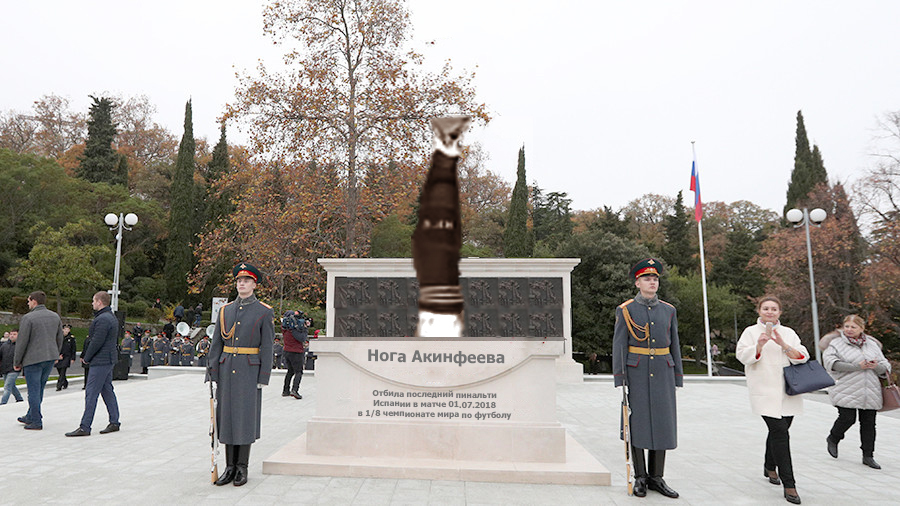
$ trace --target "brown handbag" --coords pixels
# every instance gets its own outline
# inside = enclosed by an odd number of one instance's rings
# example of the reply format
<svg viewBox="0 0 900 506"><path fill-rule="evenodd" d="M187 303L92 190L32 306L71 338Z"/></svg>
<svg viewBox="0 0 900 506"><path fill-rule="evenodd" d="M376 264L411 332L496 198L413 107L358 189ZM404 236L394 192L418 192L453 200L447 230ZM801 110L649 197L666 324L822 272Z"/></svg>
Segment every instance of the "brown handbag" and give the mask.
<svg viewBox="0 0 900 506"><path fill-rule="evenodd" d="M900 408L900 387L894 383L889 375L887 385L883 386L882 390L883 396L883 406L879 411L883 412Z"/></svg>

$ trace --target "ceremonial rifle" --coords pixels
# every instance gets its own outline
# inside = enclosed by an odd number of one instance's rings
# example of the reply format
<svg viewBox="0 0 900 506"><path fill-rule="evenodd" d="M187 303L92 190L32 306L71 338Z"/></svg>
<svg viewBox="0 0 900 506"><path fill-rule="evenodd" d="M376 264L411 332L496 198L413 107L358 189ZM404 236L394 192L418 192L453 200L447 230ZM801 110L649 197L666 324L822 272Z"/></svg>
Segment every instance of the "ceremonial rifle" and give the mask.
<svg viewBox="0 0 900 506"><path fill-rule="evenodd" d="M625 460L627 487L627 492L629 496L633 496L632 462L630 437L630 409L627 392L627 384L623 379L622 423L623 438L625 446Z"/></svg>
<svg viewBox="0 0 900 506"><path fill-rule="evenodd" d="M209 383L210 387L210 425L211 447L211 479L212 483L216 482L218 478L217 463L218 446L217 435L216 415L215 410L215 400L213 386L214 382L210 379Z"/></svg>

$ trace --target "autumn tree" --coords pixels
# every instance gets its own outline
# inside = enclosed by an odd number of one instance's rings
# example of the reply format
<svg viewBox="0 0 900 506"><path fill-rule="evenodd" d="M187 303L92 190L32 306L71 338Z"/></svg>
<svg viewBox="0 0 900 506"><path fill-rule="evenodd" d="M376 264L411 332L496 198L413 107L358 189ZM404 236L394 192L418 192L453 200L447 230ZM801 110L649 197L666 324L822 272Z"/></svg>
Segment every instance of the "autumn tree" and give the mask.
<svg viewBox="0 0 900 506"><path fill-rule="evenodd" d="M460 191L460 206L463 244L475 250L465 256L481 253L485 256L498 257L503 253L503 234L510 200L511 186L496 173L487 169L488 155L479 144L476 143L465 147L458 168Z"/></svg>
<svg viewBox="0 0 900 506"><path fill-rule="evenodd" d="M112 118L112 112L116 105L111 98L90 96L94 103L90 106L88 125L88 134L85 149L76 173L81 178L91 182L106 182L112 184L127 184L127 173L123 174L118 172L121 167L118 154L112 145L116 135L116 124Z"/></svg>
<svg viewBox="0 0 900 506"><path fill-rule="evenodd" d="M322 166L334 166L341 183L326 199L340 202L339 216L329 217L329 221L342 223L343 233L332 232L329 242L342 241L338 256L357 256L365 252L365 234L378 219L389 214L392 201L379 203L369 198L373 188L364 182L381 179L366 177L369 170L387 170L390 160L399 168L397 175L407 179L394 188L401 194L420 173L431 147L428 118L453 114L470 114L483 123L488 120L485 106L476 102L470 75L454 77L448 64L437 74L424 72L420 55L402 50L409 37L409 14L400 0L294 0L270 3L263 13L264 31L276 41L297 47L285 55L285 72L272 71L261 62L255 76L242 76L235 101L226 116L240 119L250 130L252 151L268 161L293 170L305 169L312 160ZM367 215L373 209L388 214Z"/></svg>
<svg viewBox="0 0 900 506"><path fill-rule="evenodd" d="M508 258L529 257L533 254L534 241L533 232L528 229L528 191L525 173L525 159L524 146L522 146L518 154L517 179L512 193L506 227L503 238L503 246L504 256Z"/></svg>
<svg viewBox="0 0 900 506"><path fill-rule="evenodd" d="M118 127L116 139L117 150L126 156L129 173L129 187L132 192L143 197L157 200L165 207L169 207L169 188L171 184L172 171L179 144L176 136L155 121L154 116L158 110L145 94L131 97L117 99L118 106L113 110L113 118Z"/></svg>
<svg viewBox="0 0 900 506"><path fill-rule="evenodd" d="M843 316L860 310L862 298L859 282L861 278L864 257L856 219L849 205L848 198L841 185L819 185L808 196L814 202L828 202L824 207L829 217L818 227L811 227L810 232L819 319L822 329L828 329L840 322ZM785 308L782 321L796 330L807 345L812 346L811 302L806 242L803 230L786 227L771 234L762 244L760 252L750 264L760 268L769 281L769 290L781 298Z"/></svg>
<svg viewBox="0 0 900 506"><path fill-rule="evenodd" d="M643 244L654 254L658 254L662 249L665 239L664 227L665 219L676 200L671 197L657 194L645 194L629 202L620 211L623 218L628 221L630 228L630 235Z"/></svg>
<svg viewBox="0 0 900 506"><path fill-rule="evenodd" d="M194 184L195 160L195 142L193 135L191 100L185 105L184 133L180 144L171 188L172 202L169 220L165 272L169 301L182 301L187 294L187 277L194 265L192 249L195 229L195 203L196 193Z"/></svg>
<svg viewBox="0 0 900 506"><path fill-rule="evenodd" d="M14 110L10 110L4 113L0 113L0 148L9 150L15 153L27 153L32 152L35 146L35 139L38 129L38 125L26 116Z"/></svg>

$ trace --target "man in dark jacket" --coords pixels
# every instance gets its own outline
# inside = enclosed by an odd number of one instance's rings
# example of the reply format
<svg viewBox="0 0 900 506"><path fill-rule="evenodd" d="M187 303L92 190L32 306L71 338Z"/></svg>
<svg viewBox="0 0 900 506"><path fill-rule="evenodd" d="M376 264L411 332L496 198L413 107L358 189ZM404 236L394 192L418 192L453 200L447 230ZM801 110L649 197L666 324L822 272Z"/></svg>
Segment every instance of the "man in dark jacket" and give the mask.
<svg viewBox="0 0 900 506"><path fill-rule="evenodd" d="M284 314L282 331L284 346L284 359L287 366L284 382L282 396L290 396L296 399L302 399L299 389L305 365L306 350L308 346L308 335L307 322L302 312L295 310Z"/></svg>
<svg viewBox="0 0 900 506"><path fill-rule="evenodd" d="M62 324L59 315L45 307L46 295L43 291L35 291L28 296L29 313L21 318L18 340L15 351L14 366L15 370L23 370L26 381L29 409L26 415L17 419L29 430L42 430L41 407L45 385L55 362L58 358L63 340Z"/></svg>
<svg viewBox="0 0 900 506"><path fill-rule="evenodd" d="M613 366L615 387L626 385L631 414L629 422L635 478L633 493L639 497L645 496L647 489L654 490L668 497L675 498L679 495L663 481L666 450L677 447L676 388L683 386L683 373L675 307L657 298L662 264L657 260L649 258L637 263L630 272L640 293L617 307L613 341ZM648 459L645 464L644 449L648 450Z"/></svg>
<svg viewBox="0 0 900 506"><path fill-rule="evenodd" d="M223 485L233 482L236 487L247 483L248 464L251 444L260 437L262 392L261 387L269 383L272 368L274 333L274 315L271 307L259 301L253 294L261 273L249 263L241 263L233 269L238 298L221 308L212 337L208 363L209 378L216 383L216 420L219 442L226 445L227 468L214 484Z"/></svg>
<svg viewBox="0 0 900 506"><path fill-rule="evenodd" d="M117 319L110 309L110 294L101 290L94 295L92 305L95 312L89 330L91 341L84 353L82 360L90 365L92 370L87 380L84 415L77 430L64 434L68 437L89 436L97 404L98 396L102 396L109 415L109 425L99 433L103 434L118 431L120 426L118 405L112 382L113 369L118 359L117 347L119 326Z"/></svg>
<svg viewBox="0 0 900 506"><path fill-rule="evenodd" d="M71 333L71 326L67 324L63 326L64 338L63 343L56 366L58 373L58 380L56 390L59 391L68 387L68 381L66 377L67 368L70 367L76 356L77 352L76 346L76 341L74 337Z"/></svg>

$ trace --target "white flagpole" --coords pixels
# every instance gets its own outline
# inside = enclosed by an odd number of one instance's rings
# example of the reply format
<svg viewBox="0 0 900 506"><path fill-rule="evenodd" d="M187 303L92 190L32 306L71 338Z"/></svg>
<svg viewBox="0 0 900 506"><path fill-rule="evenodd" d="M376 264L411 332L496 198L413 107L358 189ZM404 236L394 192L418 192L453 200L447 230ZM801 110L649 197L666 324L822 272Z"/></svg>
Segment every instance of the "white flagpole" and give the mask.
<svg viewBox="0 0 900 506"><path fill-rule="evenodd" d="M702 228L702 218L697 222L698 228L701 272L704 313L704 325L708 376L712 377L712 363L708 306L704 248ZM695 152L694 141L692 141L692 151L697 178L699 181L699 166L697 163L696 150Z"/></svg>

